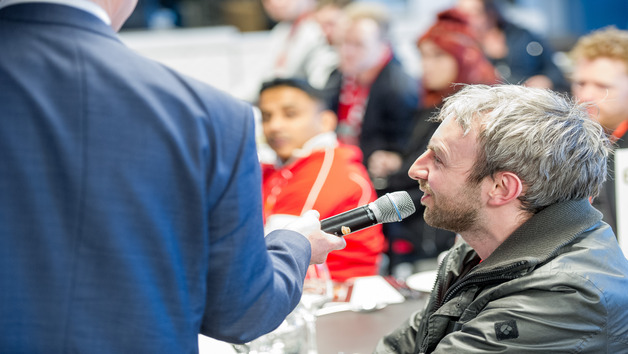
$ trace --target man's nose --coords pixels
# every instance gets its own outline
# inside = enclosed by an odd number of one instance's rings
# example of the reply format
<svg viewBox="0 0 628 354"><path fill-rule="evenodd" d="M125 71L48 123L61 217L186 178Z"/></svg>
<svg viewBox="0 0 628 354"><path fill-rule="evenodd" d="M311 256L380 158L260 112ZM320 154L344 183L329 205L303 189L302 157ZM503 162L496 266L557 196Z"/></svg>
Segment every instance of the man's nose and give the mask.
<svg viewBox="0 0 628 354"><path fill-rule="evenodd" d="M411 167L408 172L409 177L415 180L427 180L428 174L427 163L426 165L428 152L430 151L426 151L421 155L417 158Z"/></svg>
<svg viewBox="0 0 628 354"><path fill-rule="evenodd" d="M265 123L267 129L274 132L276 131L280 131L282 128L282 120L275 116L271 117L269 117Z"/></svg>

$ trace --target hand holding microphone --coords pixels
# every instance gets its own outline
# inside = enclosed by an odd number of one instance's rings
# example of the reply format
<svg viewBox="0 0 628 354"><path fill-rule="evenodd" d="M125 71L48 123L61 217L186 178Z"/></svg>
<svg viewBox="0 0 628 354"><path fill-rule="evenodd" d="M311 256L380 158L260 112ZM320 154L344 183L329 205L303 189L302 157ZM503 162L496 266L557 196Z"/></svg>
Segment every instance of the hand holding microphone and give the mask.
<svg viewBox="0 0 628 354"><path fill-rule="evenodd" d="M319 219L319 213L315 210L306 211L302 216L296 218L291 222L287 224L284 228L290 230L298 232L308 239L310 243L312 252L311 255L310 264L321 264L325 262L328 255L331 251L343 249L346 245L346 241L342 238L336 237L321 230L321 225Z"/></svg>
<svg viewBox="0 0 628 354"><path fill-rule="evenodd" d="M403 190L397 192L389 193L368 204L322 220L321 221L321 228L324 232L336 235L341 236L378 224L383 223L398 222L411 215L416 211L416 207L409 194Z"/></svg>
<svg viewBox="0 0 628 354"><path fill-rule="evenodd" d="M346 244L345 238L334 236L343 236L362 229L382 223L398 222L412 214L417 210L408 192L402 191L397 192L389 193L368 204L322 220L318 222L319 212L312 210L307 212L284 227L302 234L309 240L312 247L311 264L319 264L324 262L329 252L344 248Z"/></svg>

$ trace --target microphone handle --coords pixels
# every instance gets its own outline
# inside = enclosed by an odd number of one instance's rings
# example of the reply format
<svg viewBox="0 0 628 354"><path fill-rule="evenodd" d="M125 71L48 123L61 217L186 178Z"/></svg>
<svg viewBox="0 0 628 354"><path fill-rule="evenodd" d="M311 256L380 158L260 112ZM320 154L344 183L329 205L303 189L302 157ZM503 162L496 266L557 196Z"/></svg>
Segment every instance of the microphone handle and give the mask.
<svg viewBox="0 0 628 354"><path fill-rule="evenodd" d="M368 205L364 205L364 206L356 208L334 216L321 220L321 228L324 232L336 235L337 236L343 236L350 233L375 225L379 223L376 218L373 212Z"/></svg>

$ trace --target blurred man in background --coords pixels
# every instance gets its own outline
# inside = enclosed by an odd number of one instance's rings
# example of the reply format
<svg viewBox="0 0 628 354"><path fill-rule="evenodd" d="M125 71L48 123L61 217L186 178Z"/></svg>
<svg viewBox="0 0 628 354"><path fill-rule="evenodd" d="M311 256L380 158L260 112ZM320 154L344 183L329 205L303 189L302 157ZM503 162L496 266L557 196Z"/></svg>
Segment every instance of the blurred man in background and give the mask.
<svg viewBox="0 0 628 354"><path fill-rule="evenodd" d="M283 225L309 209L320 211L321 218L327 218L376 200L376 193L362 163L362 155L358 147L339 144L334 131L337 120L335 114L326 108L322 93L308 85L304 80L292 79L277 79L263 84L258 104L262 115L262 127L268 144L277 153L277 161L273 164L263 164L263 201L267 230L272 230ZM332 279L341 282L353 277L379 274L379 262L385 245L381 224L345 236L347 248L329 255L327 263Z"/></svg>
<svg viewBox="0 0 628 354"><path fill-rule="evenodd" d="M359 146L364 154L364 161L372 178L376 181L381 180L391 172L399 168L401 161L400 155L407 143L414 115L418 106L418 83L407 74L399 61L395 58L389 39L390 18L386 8L373 3L353 3L345 8L345 18L340 26L340 68L332 73L326 88L331 108L337 113L339 121L336 131L341 142Z"/></svg>
<svg viewBox="0 0 628 354"><path fill-rule="evenodd" d="M587 103L590 116L598 121L610 136L617 149L628 149L628 72L628 31L620 30L613 28L608 28L591 33L581 38L570 52L574 62L572 78L572 91L574 96L582 102ZM615 176L614 160L612 156L609 160L609 178L599 196L593 200L593 205L603 213L605 221L617 232L617 222L618 218L616 201L618 197L615 192L615 179L622 177Z"/></svg>

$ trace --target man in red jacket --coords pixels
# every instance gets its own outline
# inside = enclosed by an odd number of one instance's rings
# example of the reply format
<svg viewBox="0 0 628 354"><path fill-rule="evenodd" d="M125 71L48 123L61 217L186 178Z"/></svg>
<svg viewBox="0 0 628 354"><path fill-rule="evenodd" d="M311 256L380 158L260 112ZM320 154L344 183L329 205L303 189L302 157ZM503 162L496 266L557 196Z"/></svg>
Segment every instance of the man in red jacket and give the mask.
<svg viewBox="0 0 628 354"><path fill-rule="evenodd" d="M361 151L357 147L339 144L334 131L337 120L335 114L326 108L321 92L312 88L305 81L294 79L277 79L264 84L261 89L258 104L261 111L263 131L269 145L277 154L277 161L273 164L263 164L263 198L265 223L267 231L283 226L286 221L311 209L319 211L323 219L374 201L377 196L363 164ZM385 244L381 224L346 236L347 248L328 255L327 262L333 281L344 281L352 277L378 274L379 261Z"/></svg>

